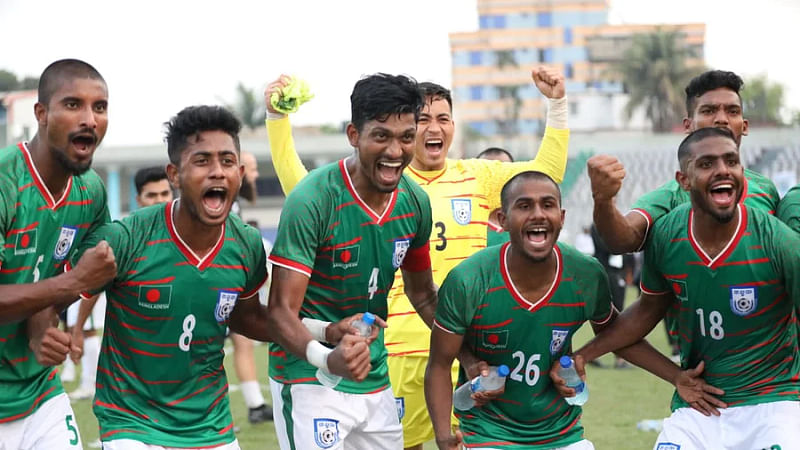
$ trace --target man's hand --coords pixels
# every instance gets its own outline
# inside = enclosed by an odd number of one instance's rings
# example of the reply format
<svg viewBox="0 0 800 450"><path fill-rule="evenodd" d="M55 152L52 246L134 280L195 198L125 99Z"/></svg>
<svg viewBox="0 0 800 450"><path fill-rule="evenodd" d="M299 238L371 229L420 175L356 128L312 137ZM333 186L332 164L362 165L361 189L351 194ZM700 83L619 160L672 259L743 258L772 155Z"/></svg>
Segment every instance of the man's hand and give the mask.
<svg viewBox="0 0 800 450"><path fill-rule="evenodd" d="M86 251L71 272L76 278L82 291L93 291L103 287L116 276L117 271L117 267L114 254L112 249L106 241L100 241L96 246Z"/></svg>
<svg viewBox="0 0 800 450"><path fill-rule="evenodd" d="M325 341L331 344L338 344L345 334L349 334L359 336L359 332L356 328L352 326L352 322L362 318L364 313L359 313L343 319L337 323L332 323L326 327L325 334ZM376 315L374 323L372 328L372 332L370 336L366 338L368 346L370 344L379 336L380 328L387 328L387 325L385 321Z"/></svg>
<svg viewBox="0 0 800 450"><path fill-rule="evenodd" d="M268 111L269 112L275 114L283 114L275 109L274 108L271 103L271 97L274 92L278 92L279 93L287 86L291 79L289 75L282 74L274 81L268 84L267 88L265 89L264 96L265 105Z"/></svg>
<svg viewBox="0 0 800 450"><path fill-rule="evenodd" d="M559 99L565 97L565 82L563 74L554 69L543 66L538 67L533 69L531 73L531 77L539 91L545 96L551 99Z"/></svg>
<svg viewBox="0 0 800 450"><path fill-rule="evenodd" d="M84 345L84 335L83 330L78 327L74 325L71 336L72 344L71 342L70 358L75 364L79 363L82 356L83 349Z"/></svg>
<svg viewBox="0 0 800 450"><path fill-rule="evenodd" d="M475 406L480 407L501 396L504 392L505 386L503 385L502 387L496 390L488 391L480 391L471 394L471 398L475 401ZM465 369L468 379L471 380L479 376L488 376L490 372L489 365L486 361L478 361Z"/></svg>
<svg viewBox="0 0 800 450"><path fill-rule="evenodd" d="M345 334L339 343L332 352L328 355L327 360L328 368L331 373L351 379L360 382L364 380L370 372L371 368L369 347L364 337L349 334Z"/></svg>
<svg viewBox="0 0 800 450"><path fill-rule="evenodd" d="M456 430L455 434L451 434L446 437L439 438L438 436L436 439L436 444L439 450L459 450L463 448L463 435L460 430Z"/></svg>
<svg viewBox="0 0 800 450"><path fill-rule="evenodd" d="M723 395L724 391L706 383L700 376L704 369L704 361L701 361L695 368L681 371L674 382L679 396L693 408L706 416L714 415L719 417L720 413L717 408L726 408L727 404L717 398L716 396Z"/></svg>
<svg viewBox="0 0 800 450"><path fill-rule="evenodd" d="M29 346L34 353L38 363L44 366L55 366L64 362L68 354L73 350L72 345L72 340L70 334L57 328L58 323L56 318L54 325L45 329L42 334L36 335L30 337Z"/></svg>
<svg viewBox="0 0 800 450"><path fill-rule="evenodd" d="M587 169L591 184L592 194L595 201L609 201L617 195L622 185L622 181L625 176L625 170L623 165L616 157L608 155L596 155L587 160Z"/></svg>
<svg viewBox="0 0 800 450"><path fill-rule="evenodd" d="M576 394L575 389L567 386L566 381L558 375L560 365L558 360L556 360L551 368L549 374L555 388L562 397L574 397ZM586 381L584 358L580 355L573 355L574 365L577 373L584 382Z"/></svg>

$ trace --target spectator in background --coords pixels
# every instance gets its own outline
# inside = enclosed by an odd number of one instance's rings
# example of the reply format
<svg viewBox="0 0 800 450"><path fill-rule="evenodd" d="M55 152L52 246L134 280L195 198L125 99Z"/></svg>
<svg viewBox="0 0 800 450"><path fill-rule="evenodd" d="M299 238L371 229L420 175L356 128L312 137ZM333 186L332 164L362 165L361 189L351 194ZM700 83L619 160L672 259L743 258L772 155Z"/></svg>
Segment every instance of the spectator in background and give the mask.
<svg viewBox="0 0 800 450"><path fill-rule="evenodd" d="M136 202L139 208L172 201L174 197L173 192L167 178L166 172L164 166L157 166L140 169L134 176L134 181L137 192Z"/></svg>
<svg viewBox="0 0 800 450"><path fill-rule="evenodd" d="M508 233L504 231L499 224L498 213L501 208L497 208L491 212L488 220L487 235L487 247L497 245L508 242L509 238ZM477 159L495 160L503 162L514 162L513 156L506 150L498 147L489 147L477 155Z"/></svg>
<svg viewBox="0 0 800 450"><path fill-rule="evenodd" d="M582 232L578 234L575 239L575 248L581 252L588 255L595 256L595 248L593 236L591 235L590 226L586 226L582 228Z"/></svg>

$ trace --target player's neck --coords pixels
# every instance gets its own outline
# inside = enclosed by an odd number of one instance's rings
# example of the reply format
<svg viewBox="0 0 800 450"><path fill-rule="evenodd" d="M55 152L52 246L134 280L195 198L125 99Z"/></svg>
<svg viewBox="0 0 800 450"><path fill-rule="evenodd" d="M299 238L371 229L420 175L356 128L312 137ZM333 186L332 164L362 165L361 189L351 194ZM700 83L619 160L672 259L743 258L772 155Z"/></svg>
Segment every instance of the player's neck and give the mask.
<svg viewBox="0 0 800 450"><path fill-rule="evenodd" d="M728 223L722 223L706 212L700 210L700 208L693 208L693 215L692 234L697 243L710 258L715 258L728 244L733 238L739 225L740 217L738 209L734 212L733 218Z"/></svg>
<svg viewBox="0 0 800 450"><path fill-rule="evenodd" d="M172 213L176 231L180 238L194 253L202 258L210 252L218 242L222 231L222 225L210 226L202 224L199 220L193 218L187 208L179 200L174 203L174 208Z"/></svg>
<svg viewBox="0 0 800 450"><path fill-rule="evenodd" d="M534 261L529 257L520 251L516 251L512 245L509 249L507 260L508 273L514 285L526 299L535 301L541 298L551 287L556 276L557 268L558 264L555 252L551 252L547 258L541 261Z"/></svg>
<svg viewBox="0 0 800 450"><path fill-rule="evenodd" d="M32 162L46 186L48 191L52 194L54 198L60 198L67 185L68 180L72 177L72 173L66 170L53 156L46 143L41 140L37 134L27 145L31 158Z"/></svg>
<svg viewBox="0 0 800 450"><path fill-rule="evenodd" d="M349 174L353 187L361 200L374 212L380 216L386 209L392 196L393 192L382 192L376 189L363 173L359 171L359 168L355 158L350 158L346 161L345 168Z"/></svg>

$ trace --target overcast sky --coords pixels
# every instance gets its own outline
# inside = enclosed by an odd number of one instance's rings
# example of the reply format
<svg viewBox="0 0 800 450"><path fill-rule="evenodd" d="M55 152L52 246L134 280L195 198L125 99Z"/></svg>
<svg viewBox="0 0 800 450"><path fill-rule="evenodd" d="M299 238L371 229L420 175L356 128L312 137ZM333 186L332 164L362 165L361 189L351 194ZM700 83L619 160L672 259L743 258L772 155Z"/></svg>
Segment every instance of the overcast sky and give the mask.
<svg viewBox="0 0 800 450"><path fill-rule="evenodd" d="M0 55L0 68L23 75L39 75L46 65L59 58L73 57L89 61L105 76L110 88L110 124L105 143L115 145L159 143L163 122L187 105L233 101L235 87L239 80L261 92L264 85L282 72L298 75L308 80L317 98L303 107L293 121L298 124L339 122L349 117L349 95L355 81L363 74L376 72L407 73L422 81L433 81L450 86L451 72L448 32L475 31L478 26L476 0L223 0L140 0L132 3L109 0L0 0L0 28L5 36ZM800 0L611 0L611 23L707 23L706 60L711 67L732 70L744 75L763 73L788 87L788 105L800 110L800 59L796 55L797 29L800 23Z"/></svg>

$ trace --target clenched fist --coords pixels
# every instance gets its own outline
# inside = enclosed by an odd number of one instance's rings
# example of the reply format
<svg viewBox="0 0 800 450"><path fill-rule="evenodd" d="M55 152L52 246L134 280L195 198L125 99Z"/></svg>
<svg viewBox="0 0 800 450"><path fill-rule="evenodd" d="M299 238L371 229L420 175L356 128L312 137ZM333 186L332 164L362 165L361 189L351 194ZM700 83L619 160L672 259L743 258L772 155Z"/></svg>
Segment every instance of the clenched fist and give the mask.
<svg viewBox="0 0 800 450"><path fill-rule="evenodd" d="M328 368L331 373L357 381L363 381L367 376L371 369L369 349L366 338L349 334L345 334L334 350L328 355L327 360Z"/></svg>
<svg viewBox="0 0 800 450"><path fill-rule="evenodd" d="M93 291L103 287L116 276L117 268L113 251L106 241L100 241L96 246L86 251L71 272L78 281L82 291Z"/></svg>
<svg viewBox="0 0 800 450"><path fill-rule="evenodd" d="M616 157L608 155L596 155L587 160L587 169L591 184L592 194L595 201L609 201L615 197L619 191L626 173L623 165Z"/></svg>
<svg viewBox="0 0 800 450"><path fill-rule="evenodd" d="M543 66L538 67L533 69L531 73L531 77L539 91L545 96L551 99L557 99L565 97L565 80L563 74L554 69Z"/></svg>

